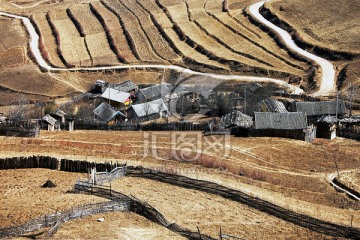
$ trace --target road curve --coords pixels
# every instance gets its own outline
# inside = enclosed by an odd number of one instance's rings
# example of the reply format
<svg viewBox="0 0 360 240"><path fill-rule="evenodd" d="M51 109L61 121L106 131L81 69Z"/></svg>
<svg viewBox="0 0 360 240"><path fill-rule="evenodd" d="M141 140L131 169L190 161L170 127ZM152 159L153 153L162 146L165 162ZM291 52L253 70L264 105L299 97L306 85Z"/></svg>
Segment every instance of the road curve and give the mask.
<svg viewBox="0 0 360 240"><path fill-rule="evenodd" d="M123 65L117 66L95 67L62 68L56 68L49 66L42 56L39 47L39 36L36 31L29 18L13 14L2 12L0 10L0 16L18 19L22 21L28 32L30 37L30 49L40 67L48 71L99 71L104 70L127 69L142 69L146 68L161 69L170 69L200 76L206 76L224 80L238 80L256 82L272 82L280 86L287 88L295 94L299 94L303 93L303 90L299 88L287 83L284 80L262 77L232 75L224 75L209 73L198 72L190 69L174 65L157 65L151 64L147 65ZM333 90L335 74L333 66L330 62L305 51L297 46L289 34L285 31L266 20L259 12L260 7L270 0L266 0L252 5L250 7L250 11L259 21L276 31L290 48L302 55L317 62L322 67L322 79L319 91L315 94L319 95L323 94L327 94Z"/></svg>
<svg viewBox="0 0 360 240"><path fill-rule="evenodd" d="M314 61L321 67L322 71L322 76L319 90L314 95L327 95L335 90L335 72L334 67L332 63L324 59L306 51L297 46L289 33L275 25L266 19L260 14L259 9L267 2L272 0L266 0L259 2L252 5L249 8L250 13L259 21L268 27L276 32L283 40L290 49L303 56Z"/></svg>

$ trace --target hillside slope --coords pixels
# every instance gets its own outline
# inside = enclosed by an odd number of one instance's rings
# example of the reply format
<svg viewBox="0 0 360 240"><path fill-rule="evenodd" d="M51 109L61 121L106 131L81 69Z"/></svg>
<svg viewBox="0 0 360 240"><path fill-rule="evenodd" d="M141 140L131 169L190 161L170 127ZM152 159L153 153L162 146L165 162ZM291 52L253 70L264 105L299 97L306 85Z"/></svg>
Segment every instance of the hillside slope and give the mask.
<svg viewBox="0 0 360 240"><path fill-rule="evenodd" d="M332 60L336 67L339 74L338 79L338 88L344 91L348 89L351 85L360 86L359 74L360 76L360 37L359 39L360 25L359 21L360 15L360 1L346 0L341 1L333 0L305 0L301 1L293 0L282 1L278 0L274 0L265 4L265 6L262 12L265 16L272 18L272 22L290 31L298 44L310 51L330 60Z"/></svg>

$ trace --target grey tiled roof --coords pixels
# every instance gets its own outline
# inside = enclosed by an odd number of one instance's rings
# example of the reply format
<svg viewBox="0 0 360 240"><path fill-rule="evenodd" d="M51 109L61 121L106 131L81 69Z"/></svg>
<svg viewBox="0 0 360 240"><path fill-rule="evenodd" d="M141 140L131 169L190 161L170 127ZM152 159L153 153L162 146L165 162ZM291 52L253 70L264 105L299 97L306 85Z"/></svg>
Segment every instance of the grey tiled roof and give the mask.
<svg viewBox="0 0 360 240"><path fill-rule="evenodd" d="M253 124L253 119L252 117L242 113L243 112L238 111L234 111L230 113L225 115L221 118L221 122L222 126L226 128L234 126L245 128L250 128Z"/></svg>
<svg viewBox="0 0 360 240"><path fill-rule="evenodd" d="M169 84L159 84L145 88L139 90L139 92L143 94L145 98L145 99L149 100L161 98L166 95L170 93L171 89L171 85Z"/></svg>
<svg viewBox="0 0 360 240"><path fill-rule="evenodd" d="M125 117L125 115L119 111L117 111L107 104L103 102L95 109L93 110L94 114L103 120L103 121L108 122L110 121L118 115L121 115Z"/></svg>
<svg viewBox="0 0 360 240"><path fill-rule="evenodd" d="M336 109L337 101L321 101L319 102L296 102L296 108L297 112L302 112L307 113L305 114L309 116L324 115L335 115L336 113ZM338 114L344 114L346 109L345 110L345 105L343 101L339 99L338 104Z"/></svg>
<svg viewBox="0 0 360 240"><path fill-rule="evenodd" d="M255 129L286 129L290 130L301 129L306 129L307 127L307 121L305 113L299 112L278 113L266 112L255 112Z"/></svg>
<svg viewBox="0 0 360 240"><path fill-rule="evenodd" d="M259 111L270 112L288 112L283 103L279 101L272 99L265 99L258 103L258 109Z"/></svg>
<svg viewBox="0 0 360 240"><path fill-rule="evenodd" d="M121 83L112 85L114 86L113 87L113 88L120 91L124 92L128 92L134 89L137 89L138 87L137 85L130 80L128 80Z"/></svg>
<svg viewBox="0 0 360 240"><path fill-rule="evenodd" d="M130 96L130 94L126 92L124 92L111 88L106 88L106 89L102 95L101 96L102 98L109 99L116 102L124 103Z"/></svg>
<svg viewBox="0 0 360 240"><path fill-rule="evenodd" d="M65 112L59 109L56 110L51 114L59 117L63 117L67 115Z"/></svg>
<svg viewBox="0 0 360 240"><path fill-rule="evenodd" d="M129 108L129 112L132 108L138 117L142 117L150 115L155 114L166 111L168 111L168 109L162 99L159 99L140 104L133 105Z"/></svg>
<svg viewBox="0 0 360 240"><path fill-rule="evenodd" d="M55 125L57 121L56 119L52 117L48 114L46 114L42 119L51 125Z"/></svg>

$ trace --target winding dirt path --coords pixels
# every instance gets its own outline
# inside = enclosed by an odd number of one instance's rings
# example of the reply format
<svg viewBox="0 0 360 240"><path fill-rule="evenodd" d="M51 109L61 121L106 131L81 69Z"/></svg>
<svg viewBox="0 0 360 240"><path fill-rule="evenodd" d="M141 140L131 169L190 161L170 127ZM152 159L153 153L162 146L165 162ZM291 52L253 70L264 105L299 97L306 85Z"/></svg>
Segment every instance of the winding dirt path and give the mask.
<svg viewBox="0 0 360 240"><path fill-rule="evenodd" d="M334 67L332 63L324 59L306 51L297 46L289 33L275 25L266 19L261 15L259 11L262 6L267 2L272 0L265 0L252 5L249 8L250 13L259 21L268 27L276 32L282 39L290 49L303 56L317 63L321 67L322 71L322 76L319 90L314 95L326 95L334 91L335 87L335 71Z"/></svg>

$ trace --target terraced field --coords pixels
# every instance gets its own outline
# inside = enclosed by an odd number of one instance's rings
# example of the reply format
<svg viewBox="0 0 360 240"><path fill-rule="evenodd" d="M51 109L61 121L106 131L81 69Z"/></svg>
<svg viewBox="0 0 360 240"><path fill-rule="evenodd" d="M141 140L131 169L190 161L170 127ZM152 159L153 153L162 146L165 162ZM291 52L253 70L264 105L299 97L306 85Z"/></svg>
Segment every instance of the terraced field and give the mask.
<svg viewBox="0 0 360 240"><path fill-rule="evenodd" d="M57 67L106 66L124 64L154 64L177 65L205 72L231 73L281 78L287 80L291 77L297 76L306 79L307 75L308 63L299 61L291 56L286 49L280 48L272 38L252 23L241 11L251 2L239 3L235 1L230 1L230 13L224 13L220 2L215 0L178 0L174 1L162 0L134 0L130 1L110 0L101 0L88 3L81 3L76 1L72 3L67 2L55 4L56 8L45 5L41 12L34 8L29 10L31 18L40 36L40 46L42 54L47 62Z"/></svg>
<svg viewBox="0 0 360 240"><path fill-rule="evenodd" d="M39 46L42 56L49 65L62 68L108 66L153 64L162 65L177 65L201 72L234 75L266 77L280 79L310 91L317 85L312 83L314 79L319 79L320 71L313 79L314 67L314 63L300 57L290 50L270 32L259 27L249 14L248 8L255 0L229 0L229 12L222 12L222 2L218 0L133 0L129 1L111 0L96 0L83 2L79 0L52 3L27 0L21 3L10 0L0 4L1 10L29 17L40 35ZM357 62L353 60L345 71L345 78L339 79L338 87L346 89L350 84L350 80L356 80L353 69L357 72ZM71 77L71 81L82 82L91 73L82 71L82 77L78 73ZM347 66L345 61L334 62L338 74ZM273 5L267 4L266 7L274 6L275 12L283 5L275 0ZM24 53L29 52L25 44L23 56L17 59L32 60ZM283 8L289 13L294 10L287 2ZM69 75L55 71L54 76L62 78ZM85 85L76 87L77 91L88 87L89 79ZM2 38L9 42L8 36L14 33L6 32ZM1 65L8 67L14 66L12 62ZM356 40L352 40L348 43L353 43L356 50ZM332 9L327 7L326 12L330 14ZM350 19L349 27L353 26L354 22ZM349 30L349 35L353 36L353 30ZM7 47L0 45L1 50ZM0 25L6 25L3 20ZM313 34L315 27L311 26ZM19 24L18 29L23 27ZM79 76L78 80L74 79Z"/></svg>

